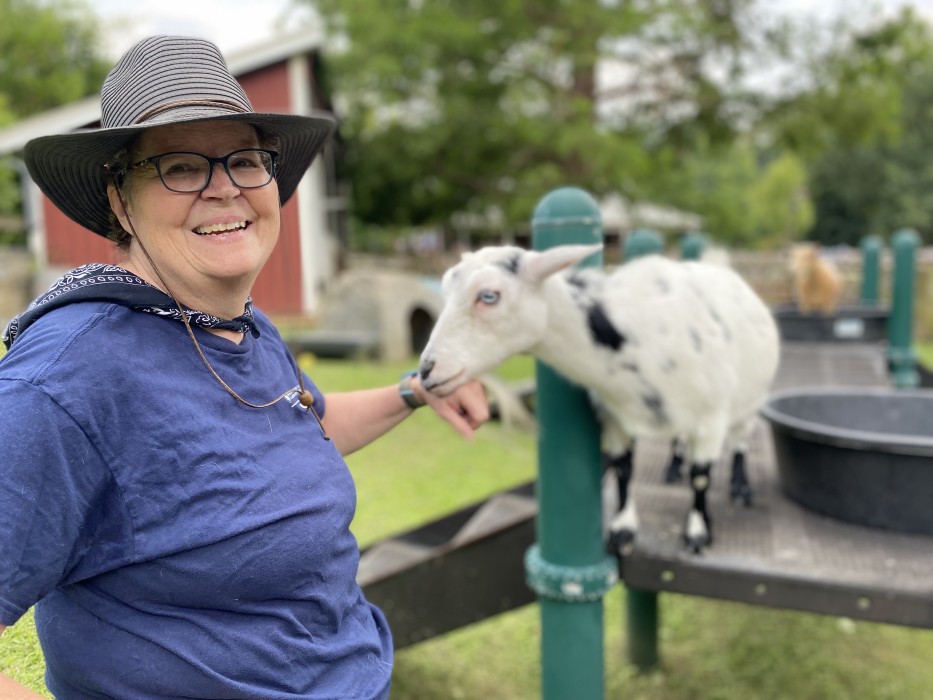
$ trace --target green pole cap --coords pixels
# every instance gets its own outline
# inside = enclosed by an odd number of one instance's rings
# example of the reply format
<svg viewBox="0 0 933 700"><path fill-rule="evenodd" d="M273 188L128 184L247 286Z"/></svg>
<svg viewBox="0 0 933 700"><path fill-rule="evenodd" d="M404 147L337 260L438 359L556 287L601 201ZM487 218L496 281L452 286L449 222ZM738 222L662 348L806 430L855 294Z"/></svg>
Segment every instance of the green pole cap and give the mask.
<svg viewBox="0 0 933 700"><path fill-rule="evenodd" d="M871 234L862 238L860 242L860 248L864 251L876 251L882 249L884 244L882 238L876 234Z"/></svg>
<svg viewBox="0 0 933 700"><path fill-rule="evenodd" d="M627 236L624 247L624 259L629 260L644 255L662 252L664 247L663 240L660 235L656 231L649 229L635 229Z"/></svg>
<svg viewBox="0 0 933 700"><path fill-rule="evenodd" d="M532 228L574 226L601 226L601 215L598 203L588 192L580 188L572 187L563 187L551 191L540 200L535 209L532 219Z"/></svg>
<svg viewBox="0 0 933 700"><path fill-rule="evenodd" d="M891 241L892 248L897 249L914 248L918 247L920 239L919 235L915 230L906 228L896 231L893 235Z"/></svg>
<svg viewBox="0 0 933 700"><path fill-rule="evenodd" d="M687 232L682 238L680 242L681 254L682 259L687 260L698 260L701 258L703 251L709 243L708 238L703 232Z"/></svg>

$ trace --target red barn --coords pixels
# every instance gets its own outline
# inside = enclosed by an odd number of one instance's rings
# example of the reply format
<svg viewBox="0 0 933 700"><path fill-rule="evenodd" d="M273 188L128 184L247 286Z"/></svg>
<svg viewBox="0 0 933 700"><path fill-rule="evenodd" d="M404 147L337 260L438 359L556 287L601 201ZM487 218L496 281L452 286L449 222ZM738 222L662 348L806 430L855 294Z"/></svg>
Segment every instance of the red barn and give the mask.
<svg viewBox="0 0 933 700"><path fill-rule="evenodd" d="M267 314L312 317L318 310L321 293L337 271L345 217L345 205L338 193L332 143L316 160L283 210L281 239L253 288L253 299ZM225 56L229 67L241 84L257 112L305 113L329 110L329 102L315 79L320 57L320 39L313 31L299 35L284 36ZM22 167L23 197L30 247L37 264L36 295L66 270L87 262L114 262L113 244L68 219L39 190ZM93 97L31 117L0 131L0 155L17 154L31 137L99 126L100 114L99 96Z"/></svg>

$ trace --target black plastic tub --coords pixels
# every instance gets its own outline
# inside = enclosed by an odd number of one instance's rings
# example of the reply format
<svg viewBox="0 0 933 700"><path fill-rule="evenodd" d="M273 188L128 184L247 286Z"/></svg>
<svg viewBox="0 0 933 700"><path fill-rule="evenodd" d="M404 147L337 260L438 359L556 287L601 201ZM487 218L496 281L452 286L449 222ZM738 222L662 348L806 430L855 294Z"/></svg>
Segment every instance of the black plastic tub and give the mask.
<svg viewBox="0 0 933 700"><path fill-rule="evenodd" d="M772 309L782 339L789 341L804 342L873 342L886 340L889 311L888 307L872 305L841 306L832 315L804 314L794 305L779 305Z"/></svg>
<svg viewBox="0 0 933 700"><path fill-rule="evenodd" d="M912 533L933 534L933 390L835 389L806 388L783 391L771 396L761 411L771 425L781 488L786 495L806 508L844 521L875 527Z"/></svg>

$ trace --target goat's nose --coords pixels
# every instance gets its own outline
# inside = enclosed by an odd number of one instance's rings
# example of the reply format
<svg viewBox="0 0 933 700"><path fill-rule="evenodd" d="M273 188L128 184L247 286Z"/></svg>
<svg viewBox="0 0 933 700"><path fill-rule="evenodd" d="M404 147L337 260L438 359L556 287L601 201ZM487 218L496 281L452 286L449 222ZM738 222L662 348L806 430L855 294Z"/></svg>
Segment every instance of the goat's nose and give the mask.
<svg viewBox="0 0 933 700"><path fill-rule="evenodd" d="M424 380L428 379L429 376L435 365L435 361L428 359L421 361L420 367L420 371L421 379Z"/></svg>

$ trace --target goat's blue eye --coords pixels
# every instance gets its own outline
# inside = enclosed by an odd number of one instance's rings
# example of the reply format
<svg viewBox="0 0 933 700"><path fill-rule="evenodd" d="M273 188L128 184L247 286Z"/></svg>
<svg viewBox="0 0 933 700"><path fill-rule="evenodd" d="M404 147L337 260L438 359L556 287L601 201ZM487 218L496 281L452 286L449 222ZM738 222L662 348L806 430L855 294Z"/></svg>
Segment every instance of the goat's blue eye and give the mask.
<svg viewBox="0 0 933 700"><path fill-rule="evenodd" d="M500 300L500 293L492 290L480 290L477 296L477 301L478 301L486 305L494 305Z"/></svg>

